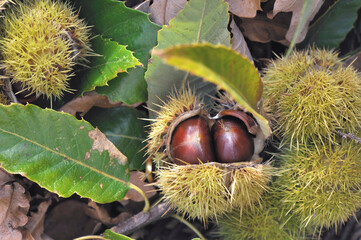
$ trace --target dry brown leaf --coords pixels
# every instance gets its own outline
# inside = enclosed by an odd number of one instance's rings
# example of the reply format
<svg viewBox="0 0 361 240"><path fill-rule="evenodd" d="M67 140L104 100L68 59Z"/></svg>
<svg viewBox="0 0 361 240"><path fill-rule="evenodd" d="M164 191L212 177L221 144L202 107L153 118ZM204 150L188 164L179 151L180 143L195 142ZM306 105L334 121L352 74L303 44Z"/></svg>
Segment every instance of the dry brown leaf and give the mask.
<svg viewBox="0 0 361 240"><path fill-rule="evenodd" d="M74 116L77 114L75 113L80 113L80 116L84 116L92 107L111 108L115 107L122 106L122 102L113 102L106 96L102 96L97 93L98 92L92 91L90 92L84 93L83 97L78 97L69 102L60 108L59 111L62 111L70 114Z"/></svg>
<svg viewBox="0 0 361 240"><path fill-rule="evenodd" d="M127 162L127 157L121 153L109 139L97 128L96 129L89 131L88 134L89 137L94 140L93 143L92 147L90 151L98 150L101 153L106 150L108 151L110 159L117 159L118 163L124 166ZM87 160L90 156L90 152L85 153L85 160Z"/></svg>
<svg viewBox="0 0 361 240"><path fill-rule="evenodd" d="M183 9L187 2L187 0L154 0L150 7L149 7L151 15L150 16L150 20L160 25L167 25L171 19L175 17L178 13L179 11Z"/></svg>
<svg viewBox="0 0 361 240"><path fill-rule="evenodd" d="M93 201L89 201L88 206L90 207L86 210L86 214L108 226L113 226L120 223L133 216L131 213L127 212L123 212L121 213L117 216L113 218L111 217L105 207L99 205Z"/></svg>
<svg viewBox="0 0 361 240"><path fill-rule="evenodd" d="M52 201L50 200L42 202L41 202L38 207L38 208L37 212L31 212L31 215L28 222L25 226L25 227L29 232L35 240L41 240L43 239L41 235L43 234L44 230L44 224L45 214Z"/></svg>
<svg viewBox="0 0 361 240"><path fill-rule="evenodd" d="M150 4L150 0L147 0L135 6L134 9L148 14L150 13L150 8L149 10Z"/></svg>
<svg viewBox="0 0 361 240"><path fill-rule="evenodd" d="M258 42L265 43L272 41L276 41L284 44L288 44L288 40L285 40L285 36L288 30L287 20L291 17L289 13L280 13L272 20L268 18L264 15L258 15L253 19L242 19L242 23L241 23L240 27L244 36L248 38L249 40Z"/></svg>
<svg viewBox="0 0 361 240"><path fill-rule="evenodd" d="M229 5L229 11L238 16L244 18L254 18L256 15L258 10L262 10L261 7L261 0L225 0Z"/></svg>
<svg viewBox="0 0 361 240"><path fill-rule="evenodd" d="M23 233L23 237L22 240L37 240L31 235L30 231L29 231L25 229L22 233Z"/></svg>
<svg viewBox="0 0 361 240"><path fill-rule="evenodd" d="M12 177L7 175L2 169L0 172L0 239L5 240L19 240L23 239L22 232L22 228L28 221L27 213L30 206L29 202L30 198L23 187L19 183L15 182L8 182Z"/></svg>
<svg viewBox="0 0 361 240"><path fill-rule="evenodd" d="M98 223L97 221L91 218L85 213L87 208L88 208L87 204L79 201L71 200L66 200L56 205L47 215L45 221L45 234L57 240L68 240L87 235L91 235Z"/></svg>
<svg viewBox="0 0 361 240"><path fill-rule="evenodd" d="M287 42L291 42L294 35L297 27L301 19L302 15L302 9L304 2L304 0L276 0L274 5L273 12L268 14L268 18L272 18L281 12L293 12L292 17L290 25L286 35ZM321 7L324 1L325 0L314 0L313 3L311 12L307 19L305 26L302 30L296 42L297 43L303 41L307 33L309 24L317 13Z"/></svg>
<svg viewBox="0 0 361 240"><path fill-rule="evenodd" d="M139 187L145 194L148 198L150 198L155 195L157 191L156 190L153 185L151 185L148 183L144 182L145 178L144 177L144 172L132 171L130 173L130 182L135 185ZM136 191L132 189L130 189L127 193L123 200L132 200L137 202L141 202L145 199Z"/></svg>
<svg viewBox="0 0 361 240"><path fill-rule="evenodd" d="M248 57L250 61L253 61L253 59L246 42L244 38L242 33L235 23L235 22L232 18L231 24L230 24L232 36L231 40L232 48L233 49L238 52L244 56Z"/></svg>
<svg viewBox="0 0 361 240"><path fill-rule="evenodd" d="M0 170L0 186L1 186L8 183L9 182L14 180L14 177L3 169L1 167Z"/></svg>

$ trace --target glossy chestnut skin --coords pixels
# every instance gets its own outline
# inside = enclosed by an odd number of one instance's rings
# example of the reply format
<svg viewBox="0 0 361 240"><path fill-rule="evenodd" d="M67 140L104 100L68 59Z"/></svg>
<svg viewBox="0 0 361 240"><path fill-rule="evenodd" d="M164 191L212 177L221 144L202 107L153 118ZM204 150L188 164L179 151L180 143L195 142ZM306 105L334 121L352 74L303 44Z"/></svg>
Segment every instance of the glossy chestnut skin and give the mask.
<svg viewBox="0 0 361 240"><path fill-rule="evenodd" d="M188 119L182 122L178 125L174 131L172 136L172 140L170 144L170 153L174 160L176 164L180 165L191 164L200 164L199 160L204 163L207 162L214 162L215 156L213 148L212 138L210 134L210 130L206 119L200 116L196 116Z"/></svg>
<svg viewBox="0 0 361 240"><path fill-rule="evenodd" d="M240 119L233 117L227 116L215 121L217 122L213 125L211 133L213 137L213 141L216 153L217 161L223 163L243 162L250 161L253 155L254 151L254 143L253 136L249 133L245 124Z"/></svg>

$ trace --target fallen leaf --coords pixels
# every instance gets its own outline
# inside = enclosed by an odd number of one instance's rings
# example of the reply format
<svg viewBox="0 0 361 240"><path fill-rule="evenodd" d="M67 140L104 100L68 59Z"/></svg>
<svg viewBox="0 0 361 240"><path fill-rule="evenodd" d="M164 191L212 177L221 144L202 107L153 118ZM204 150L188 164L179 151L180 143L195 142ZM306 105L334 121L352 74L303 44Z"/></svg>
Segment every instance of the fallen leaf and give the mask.
<svg viewBox="0 0 361 240"><path fill-rule="evenodd" d="M96 202L92 201L89 201L88 206L89 206L86 211L86 214L108 226L113 226L120 223L133 216L131 213L127 212L123 212L121 213L117 216L112 218L104 206L99 206Z"/></svg>
<svg viewBox="0 0 361 240"><path fill-rule="evenodd" d="M267 18L264 14L258 14L255 18L251 19L243 18L241 24L239 25L244 36L250 40L250 41L254 41L258 42L265 43L272 41L276 41L286 45L290 43L284 38L288 30L288 24L290 17L291 19L291 14L287 13L279 13L275 18L271 19Z"/></svg>
<svg viewBox="0 0 361 240"><path fill-rule="evenodd" d="M8 174L0 168L0 238L3 240L23 240L22 228L28 221L27 213L30 206L29 202L30 198L23 187L18 183L13 181L12 176Z"/></svg>
<svg viewBox="0 0 361 240"><path fill-rule="evenodd" d="M273 11L266 15L271 19L281 12L292 12L292 17L290 25L285 38L289 42L291 42L294 35L297 27L302 17L302 8L305 0L276 0L274 6ZM323 4L324 0L315 0L312 5L312 9L307 19L305 26L302 30L296 42L297 43L303 41L306 35L308 28L309 24L317 13Z"/></svg>
<svg viewBox="0 0 361 240"><path fill-rule="evenodd" d="M144 192L148 199L155 195L157 191L154 187L154 186L149 184L149 183L144 182L145 178L144 177L144 172L132 171L130 173L130 182L135 185L137 186ZM138 202L144 201L144 198L136 191L132 189L130 189L125 196L123 200L132 200Z"/></svg>
<svg viewBox="0 0 361 240"><path fill-rule="evenodd" d="M230 24L232 36L231 39L232 48L236 51L243 55L248 57L250 61L253 61L253 59L246 42L241 31L240 30L237 26L234 20L232 18L231 24Z"/></svg>
<svg viewBox="0 0 361 240"><path fill-rule="evenodd" d="M154 0L150 7L149 7L151 15L150 16L150 20L158 24L159 25L168 25L169 21L177 15L179 11L183 9L187 2L187 0Z"/></svg>
<svg viewBox="0 0 361 240"><path fill-rule="evenodd" d="M113 102L106 96L102 96L97 93L98 92L92 91L90 92L84 93L84 95L80 97L78 97L70 101L59 109L59 111L62 111L70 114L74 116L78 113L80 113L80 116L84 116L92 107L111 108L115 107L122 106L122 102Z"/></svg>
<svg viewBox="0 0 361 240"><path fill-rule="evenodd" d="M14 179L13 175L10 174L4 170L5 169L0 168L0 186L2 186L2 185L14 180Z"/></svg>
<svg viewBox="0 0 361 240"><path fill-rule="evenodd" d="M244 18L254 18L256 15L258 10L262 10L261 7L261 0L225 0L229 5L229 11L238 16Z"/></svg>
<svg viewBox="0 0 361 240"><path fill-rule="evenodd" d="M31 212L30 215L29 220L25 227L29 232L35 240L41 240L43 239L41 235L43 234L44 230L44 224L45 214L52 201L50 200L42 202L41 202L38 207L37 212Z"/></svg>
<svg viewBox="0 0 361 240"><path fill-rule="evenodd" d="M135 6L134 9L142 12L145 13L149 14L150 12L150 8L149 10L150 4L150 0L147 0Z"/></svg>
<svg viewBox="0 0 361 240"><path fill-rule="evenodd" d="M118 163L122 165L126 164L127 162L127 157L121 153L109 139L97 128L88 132L89 137L94 140L91 150L91 151L96 150L97 150L101 153L106 150L108 151L110 159L117 159ZM85 155L87 156L85 157L90 157L90 153Z"/></svg>
<svg viewBox="0 0 361 240"><path fill-rule="evenodd" d="M45 230L45 234L57 240L67 240L72 239L83 236L93 234L93 229L97 226L98 222L90 217L85 213L87 208L88 208L87 204L79 201L71 200L65 200L54 207L46 217L44 226Z"/></svg>

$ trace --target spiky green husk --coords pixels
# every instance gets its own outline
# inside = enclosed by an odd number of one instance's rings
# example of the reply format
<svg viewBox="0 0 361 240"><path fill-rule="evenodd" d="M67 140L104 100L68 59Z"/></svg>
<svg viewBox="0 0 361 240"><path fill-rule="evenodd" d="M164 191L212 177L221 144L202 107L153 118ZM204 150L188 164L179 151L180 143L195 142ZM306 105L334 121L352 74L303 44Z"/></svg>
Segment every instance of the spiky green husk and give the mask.
<svg viewBox="0 0 361 240"><path fill-rule="evenodd" d="M196 108L199 102L194 92L190 89L181 89L183 90L173 92L168 98L168 102L163 102L163 106L157 106L161 108L157 113L157 118L149 120L154 122L150 125L150 129L147 141L148 142L147 149L147 154L150 156L154 155L161 147L165 146L164 137L167 133L170 125L176 117L177 118L180 114L192 110ZM159 163L162 161L158 161L155 163Z"/></svg>
<svg viewBox="0 0 361 240"><path fill-rule="evenodd" d="M273 169L270 165L266 164L258 164L251 167L247 167L238 169L234 169L230 171L232 181L229 188L230 190L230 195L231 203L232 207L238 207L242 209L245 207L252 207L256 201L262 202L262 195L268 188L267 186L271 179Z"/></svg>
<svg viewBox="0 0 361 240"><path fill-rule="evenodd" d="M219 234L223 239L228 240L288 240L301 239L305 234L305 230L300 228L299 224L295 216L291 217L287 216L282 210L282 206L277 194L271 191L266 193L263 199L262 204L258 203L255 204L252 209L248 209L241 211L239 209L235 209L230 213L224 215L219 221Z"/></svg>
<svg viewBox="0 0 361 240"><path fill-rule="evenodd" d="M13 2L9 0L0 0L0 12L5 9L5 5L10 2Z"/></svg>
<svg viewBox="0 0 361 240"><path fill-rule="evenodd" d="M256 201L260 201L260 197L266 189L271 175L271 167L267 164L264 165L251 163L247 164L241 163L228 164L214 163L201 163L194 165L180 165L172 164L165 151L169 143L168 138L178 121L182 121L183 117L195 116L192 114L206 114L199 102L193 91L189 89L183 89L178 92L174 92L169 98L168 102L164 102L157 114L158 116L150 126L150 131L148 139L148 145L147 153L156 165L156 176L157 180L156 184L163 193L163 198L179 213L185 215L189 218L194 219L196 218L206 223L208 218L216 218L236 206L241 208L250 206ZM223 104L236 104L227 99Z"/></svg>
<svg viewBox="0 0 361 240"><path fill-rule="evenodd" d="M312 49L299 52L295 52L288 59L284 58L280 58L273 62L266 70L263 78L264 82L264 92L265 106L267 110L273 117L275 130L282 138L284 142L289 142L291 146L306 143L310 141L332 141L334 133L338 130L342 130L346 132L354 132L361 127L361 81L357 73L351 66L345 68L342 64L336 53L325 50Z"/></svg>
<svg viewBox="0 0 361 240"><path fill-rule="evenodd" d="M165 200L181 214L186 215L191 219L195 219L197 218L206 223L208 218L214 218L230 210L230 206L227 197L229 194L227 188L224 183L225 172L217 167L215 166L203 164L199 165L171 165L156 172L156 174L158 179L157 184L162 191Z"/></svg>
<svg viewBox="0 0 361 240"><path fill-rule="evenodd" d="M269 182L272 170L270 166L259 164L251 167L237 168L226 168L219 164L205 164L201 163L200 165L177 165L171 164L167 167L163 167L156 172L158 181L156 183L163 192L165 200L180 213L186 215L192 219L196 218L204 222L209 218L216 218L235 207L246 208L251 207L256 201L261 202L261 196L266 189Z"/></svg>
<svg viewBox="0 0 361 240"><path fill-rule="evenodd" d="M63 3L59 1L43 0L32 0L23 2L17 1L16 7L12 7L5 11L5 16L2 23L4 27L3 32L3 38L0 42L0 52L3 58L1 64L7 76L12 78L12 82L17 82L21 84L24 90L34 92L38 95L45 95L49 99L61 97L64 91L70 91L68 82L72 74L73 67L77 63L85 61L85 57L91 52L89 45L89 29L82 20L78 19L77 15L68 4Z"/></svg>
<svg viewBox="0 0 361 240"><path fill-rule="evenodd" d="M302 225L324 228L335 227L340 223L347 221L361 206L361 150L360 146L349 140L343 140L339 145L327 144L322 146L306 145L300 145L298 150L284 150L282 154L278 157L282 163L281 170L281 174L277 181L280 186L282 202L286 205L290 214L296 214L300 216Z"/></svg>

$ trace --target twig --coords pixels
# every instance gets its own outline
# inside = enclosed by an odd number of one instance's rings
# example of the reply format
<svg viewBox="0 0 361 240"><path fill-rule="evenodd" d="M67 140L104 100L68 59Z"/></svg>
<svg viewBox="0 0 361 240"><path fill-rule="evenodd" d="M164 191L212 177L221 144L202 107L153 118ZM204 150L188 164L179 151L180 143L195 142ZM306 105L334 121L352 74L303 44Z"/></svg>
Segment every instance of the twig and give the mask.
<svg viewBox="0 0 361 240"><path fill-rule="evenodd" d="M354 134L350 133L344 133L338 130L336 133L341 136L341 137L345 139L348 138L354 140L359 144L361 144L361 138L355 136Z"/></svg>
<svg viewBox="0 0 361 240"><path fill-rule="evenodd" d="M12 89L12 88L9 78L5 78L4 82L5 84L5 89L4 89L7 94L9 97L11 101L12 102L16 103L20 103L14 93Z"/></svg>
<svg viewBox="0 0 361 240"><path fill-rule="evenodd" d="M174 212L168 204L163 202L153 207L147 212L141 212L125 221L111 228L112 231L119 234L123 234L126 235L139 229L149 224L162 218L168 217L172 215Z"/></svg>

